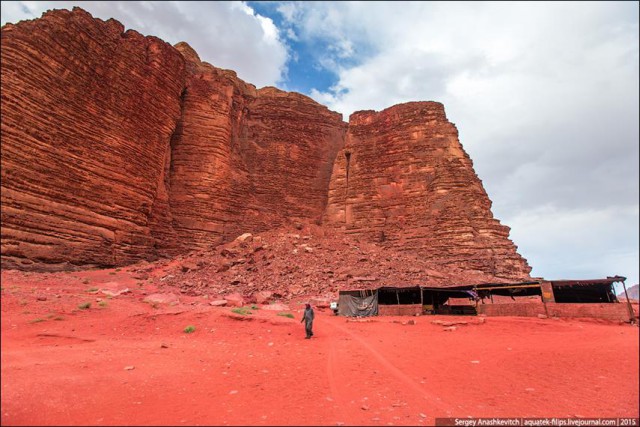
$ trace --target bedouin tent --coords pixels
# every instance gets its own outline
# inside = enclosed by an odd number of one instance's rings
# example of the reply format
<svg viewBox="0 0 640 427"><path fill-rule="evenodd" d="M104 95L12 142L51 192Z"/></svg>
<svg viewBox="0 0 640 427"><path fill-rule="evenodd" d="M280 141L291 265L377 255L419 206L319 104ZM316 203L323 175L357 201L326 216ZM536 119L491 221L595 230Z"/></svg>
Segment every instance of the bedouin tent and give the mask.
<svg viewBox="0 0 640 427"><path fill-rule="evenodd" d="M358 290L354 291L339 291L338 308L338 314L340 315L352 317L364 316L373 316L378 315L378 294L376 290Z"/></svg>

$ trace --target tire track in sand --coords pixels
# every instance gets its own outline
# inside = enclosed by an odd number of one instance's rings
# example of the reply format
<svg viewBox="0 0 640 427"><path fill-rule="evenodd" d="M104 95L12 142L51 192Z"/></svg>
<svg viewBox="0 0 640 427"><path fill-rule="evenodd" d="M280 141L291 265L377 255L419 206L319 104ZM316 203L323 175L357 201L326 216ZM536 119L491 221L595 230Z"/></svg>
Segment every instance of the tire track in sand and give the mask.
<svg viewBox="0 0 640 427"><path fill-rule="evenodd" d="M428 391L422 386L387 359L378 351L356 333L334 322L327 322L322 325L328 325L349 337L370 353L382 366L388 372L409 390L416 393L417 396L422 396L425 404L427 404L432 414L435 408L441 414L446 414L446 416L451 416L451 410L454 406L440 399L434 394ZM327 371L329 378L331 391L337 399L340 395L340 388L336 379L336 368L335 366L337 354L336 345L334 341L331 345L328 361ZM342 409L343 405L337 402L340 409L340 416L347 416ZM349 390L344 393L349 395Z"/></svg>
<svg viewBox="0 0 640 427"><path fill-rule="evenodd" d="M337 354L336 343L335 341L330 344L329 354L327 360L327 375L329 383L331 398L334 404L334 410L339 421L346 422L348 418L347 414L344 409L343 399L338 384L336 372L336 360Z"/></svg>

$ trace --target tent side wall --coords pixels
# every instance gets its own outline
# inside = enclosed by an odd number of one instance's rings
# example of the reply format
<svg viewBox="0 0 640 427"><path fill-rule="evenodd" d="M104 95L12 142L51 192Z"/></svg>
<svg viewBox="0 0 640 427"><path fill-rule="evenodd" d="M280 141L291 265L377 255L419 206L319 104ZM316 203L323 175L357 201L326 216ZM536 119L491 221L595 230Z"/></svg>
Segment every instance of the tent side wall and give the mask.
<svg viewBox="0 0 640 427"><path fill-rule="evenodd" d="M338 302L338 314L343 316L354 317L358 316L365 317L378 315L378 295L376 291L372 295L366 296L354 295L354 292L340 292Z"/></svg>

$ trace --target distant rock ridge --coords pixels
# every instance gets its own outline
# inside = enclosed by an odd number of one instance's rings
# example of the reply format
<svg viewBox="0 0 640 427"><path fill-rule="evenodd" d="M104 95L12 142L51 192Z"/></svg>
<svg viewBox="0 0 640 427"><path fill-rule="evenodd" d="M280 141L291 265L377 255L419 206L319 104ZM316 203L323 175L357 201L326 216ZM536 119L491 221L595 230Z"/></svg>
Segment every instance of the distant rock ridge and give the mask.
<svg viewBox="0 0 640 427"><path fill-rule="evenodd" d="M123 265L210 248L248 232L258 232L300 222L312 222L380 243L392 253L398 250L418 253L447 268L476 271L502 278L528 279L530 268L509 239L509 229L492 217L491 203L440 102L414 102L397 105L379 112L361 110L351 115L349 125L336 113L306 96L269 87L259 89L239 79L234 71L217 68L203 61L184 41L172 46L153 36L145 37L114 20L103 21L76 7L72 10L52 10L38 19L2 26L2 268L49 270Z"/></svg>
<svg viewBox="0 0 640 427"><path fill-rule="evenodd" d="M640 285L636 284L632 286L626 288L626 293L623 291L621 292L617 295L619 298L626 299L628 295L629 300L638 300L640 297L639 286Z"/></svg>

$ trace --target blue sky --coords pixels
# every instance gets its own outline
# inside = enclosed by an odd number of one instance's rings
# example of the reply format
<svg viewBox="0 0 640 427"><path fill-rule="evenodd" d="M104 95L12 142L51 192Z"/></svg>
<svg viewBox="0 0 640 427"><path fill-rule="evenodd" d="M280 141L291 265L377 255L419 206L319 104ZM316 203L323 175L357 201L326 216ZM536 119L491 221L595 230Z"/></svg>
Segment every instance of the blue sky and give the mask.
<svg viewBox="0 0 640 427"><path fill-rule="evenodd" d="M318 59L319 53L327 55L328 45L318 40L306 41L300 39L278 10L277 3L255 1L246 3L258 14L270 18L281 31L281 36L292 53L286 62L287 70L284 78L279 85L288 90L308 94L313 89L324 92L337 83L338 77L334 70L326 68Z"/></svg>
<svg viewBox="0 0 640 427"><path fill-rule="evenodd" d="M2 1L2 23L35 18L50 8L70 8L77 4L101 19L114 18L145 35L154 35L170 43L187 41L204 60L218 67L236 70L240 78L259 87L270 85L303 93L347 117L354 111L368 109L380 110L401 102L428 100L443 102L448 117L458 128L462 145L473 160L475 170L493 202L492 210L496 218L511 228L510 237L533 268L532 276L554 279L600 278L617 274L628 277L628 285L638 284L639 244L639 45L638 2L178 2L28 2Z"/></svg>

